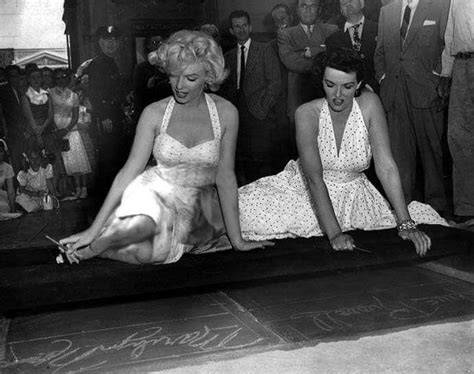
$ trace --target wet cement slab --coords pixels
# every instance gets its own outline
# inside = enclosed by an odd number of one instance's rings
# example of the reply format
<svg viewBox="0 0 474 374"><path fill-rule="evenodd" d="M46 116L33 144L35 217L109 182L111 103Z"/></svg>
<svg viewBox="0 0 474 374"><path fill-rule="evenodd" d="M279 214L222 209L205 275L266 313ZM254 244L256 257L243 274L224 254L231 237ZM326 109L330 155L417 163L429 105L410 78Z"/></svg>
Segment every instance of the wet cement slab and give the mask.
<svg viewBox="0 0 474 374"><path fill-rule="evenodd" d="M471 284L413 266L343 271L317 276L302 276L278 281L270 279L232 287L221 287L219 291L159 299L13 317L8 320L3 356L0 366L2 373L67 373L90 372L140 372L141 367L159 370L184 366L189 364L223 360L275 349L291 350L305 346L313 346L325 341L350 340L369 335L378 335L419 326L473 319L474 313L474 291Z"/></svg>
<svg viewBox="0 0 474 374"><path fill-rule="evenodd" d="M166 367L175 366L183 361L226 352L253 349L261 350L270 347L277 347L283 343L282 339L262 325L256 322L251 314L243 310L224 294L214 293L102 307L60 312L13 318L10 323L6 345L5 360L0 366L4 373L54 373L101 372L153 363Z"/></svg>
<svg viewBox="0 0 474 374"><path fill-rule="evenodd" d="M269 284L227 292L230 296L254 315L257 320L291 342L298 343L337 339L374 333L376 331L396 329L422 324L437 323L447 320L471 318L474 314L474 291L472 284L447 277L419 268L404 268L342 273L324 277Z"/></svg>

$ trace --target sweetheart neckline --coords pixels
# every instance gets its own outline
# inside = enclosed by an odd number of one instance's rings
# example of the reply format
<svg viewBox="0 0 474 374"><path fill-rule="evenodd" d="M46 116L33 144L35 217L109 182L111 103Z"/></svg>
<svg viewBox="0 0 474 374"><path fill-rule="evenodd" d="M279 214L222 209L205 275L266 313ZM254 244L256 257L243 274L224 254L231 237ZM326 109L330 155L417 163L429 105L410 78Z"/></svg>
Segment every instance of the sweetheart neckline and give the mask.
<svg viewBox="0 0 474 374"><path fill-rule="evenodd" d="M216 141L216 139L215 137L212 139L202 142L191 147L189 147L184 144L183 143L172 136L165 132L160 135L165 135L183 147L189 150L191 150L200 146L211 142Z"/></svg>

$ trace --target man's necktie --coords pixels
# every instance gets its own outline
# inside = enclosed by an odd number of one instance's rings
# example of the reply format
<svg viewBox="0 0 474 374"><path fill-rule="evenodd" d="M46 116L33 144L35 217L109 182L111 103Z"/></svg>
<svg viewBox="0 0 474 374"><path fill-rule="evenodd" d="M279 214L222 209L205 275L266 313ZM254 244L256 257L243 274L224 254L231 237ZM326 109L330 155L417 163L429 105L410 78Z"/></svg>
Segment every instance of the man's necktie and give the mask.
<svg viewBox="0 0 474 374"><path fill-rule="evenodd" d="M359 30L360 25L361 27L361 23L358 24L354 25L353 26L353 49L358 52L360 51L361 47L361 40Z"/></svg>
<svg viewBox="0 0 474 374"><path fill-rule="evenodd" d="M240 69L239 86L239 90L241 90L243 89L243 85L245 72L245 46L243 45L239 48L241 49L240 62Z"/></svg>
<svg viewBox="0 0 474 374"><path fill-rule="evenodd" d="M400 32L401 42L402 46L404 42L407 35L409 23L410 23L411 9L409 5L412 1L408 1L408 3L406 7L405 8L401 27Z"/></svg>
<svg viewBox="0 0 474 374"><path fill-rule="evenodd" d="M306 32L307 35L310 40L311 40L312 36L312 33L311 26L307 25Z"/></svg>

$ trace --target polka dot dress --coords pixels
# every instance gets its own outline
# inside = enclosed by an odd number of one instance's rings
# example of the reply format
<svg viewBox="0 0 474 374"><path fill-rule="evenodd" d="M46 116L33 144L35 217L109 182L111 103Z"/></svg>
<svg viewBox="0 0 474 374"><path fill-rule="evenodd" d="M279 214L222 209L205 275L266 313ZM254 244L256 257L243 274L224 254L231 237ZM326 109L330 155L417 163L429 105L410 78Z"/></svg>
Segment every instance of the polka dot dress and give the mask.
<svg viewBox="0 0 474 374"><path fill-rule="evenodd" d="M369 167L372 155L368 131L358 104L355 99L346 124L338 154L332 122L327 102L324 102L320 115L319 124L318 143L322 165L324 170L323 175L337 219L343 231L358 229L372 230L396 227L396 221L389 204L367 178L363 172ZM323 235L307 185L303 177L299 161L291 160L283 171L276 175L262 178L239 189L239 203L241 227L244 238L256 240L319 236ZM448 224L428 205L413 201L408 207L412 218L419 223L440 224Z"/></svg>

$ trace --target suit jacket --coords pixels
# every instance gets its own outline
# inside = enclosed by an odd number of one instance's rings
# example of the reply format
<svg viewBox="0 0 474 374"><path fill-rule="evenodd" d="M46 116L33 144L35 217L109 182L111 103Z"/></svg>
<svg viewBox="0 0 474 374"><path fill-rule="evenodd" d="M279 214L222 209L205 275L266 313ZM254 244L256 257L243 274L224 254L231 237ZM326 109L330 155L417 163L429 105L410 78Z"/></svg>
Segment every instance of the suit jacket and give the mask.
<svg viewBox="0 0 474 374"><path fill-rule="evenodd" d="M26 130L26 122L21 107L21 101L20 92L18 92L18 100L10 84L6 84L0 88L0 99L3 115L6 123L8 135L7 134L9 142L24 141L24 133Z"/></svg>
<svg viewBox="0 0 474 374"><path fill-rule="evenodd" d="M377 92L379 91L379 86L375 76L374 62L373 62L376 45L377 35L377 24L365 18L361 38L361 45L360 54L364 61L364 81L368 84ZM352 43L349 30L345 31L341 30L329 36L326 40L326 50L329 51L339 48L352 48Z"/></svg>
<svg viewBox="0 0 474 374"><path fill-rule="evenodd" d="M167 75L159 71L157 67L153 65L148 61L143 61L134 67L133 83L135 96L135 108L137 116L141 114L144 108L151 103L172 95L172 91L168 79ZM155 85L152 87L148 87L148 80L154 76L156 77Z"/></svg>
<svg viewBox="0 0 474 374"><path fill-rule="evenodd" d="M324 51L324 43L327 37L338 30L337 26L318 22L314 26L311 39L309 39L301 24L278 31L278 46L280 58L282 62L288 70L288 115L293 119L296 108L303 103L312 99L315 97L314 90L311 83L311 70L314 58L319 52ZM306 47L309 47L311 52L311 58L304 57L303 53Z"/></svg>
<svg viewBox="0 0 474 374"><path fill-rule="evenodd" d="M243 88L247 106L251 114L257 118L262 120L266 118L275 105L280 94L282 83L278 58L273 49L266 44L252 40L249 49L245 69ZM230 73L220 93L232 102L237 105L237 47L225 53L225 61Z"/></svg>
<svg viewBox="0 0 474 374"><path fill-rule="evenodd" d="M409 100L414 108L429 108L435 106L439 100L436 89L440 78L432 72L441 73L441 56L444 45L444 37L449 7L449 1L443 0L420 0L414 14L403 47L400 41L400 31L402 8L402 0L396 0L382 7L379 20L377 43L374 58L376 77L378 81L385 75L381 83L380 94L386 110L392 108L396 90L394 89L399 79L403 79L407 88Z"/></svg>
<svg viewBox="0 0 474 374"><path fill-rule="evenodd" d="M94 115L101 121L106 119L110 119L114 122L120 122L123 115L121 106L125 101L125 96L123 92L123 86L118 67L114 59L102 53L93 59L86 69L86 72L89 76L89 90L90 100L94 110Z"/></svg>

